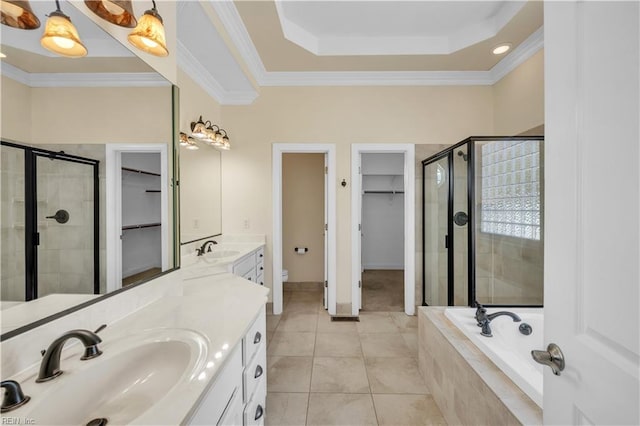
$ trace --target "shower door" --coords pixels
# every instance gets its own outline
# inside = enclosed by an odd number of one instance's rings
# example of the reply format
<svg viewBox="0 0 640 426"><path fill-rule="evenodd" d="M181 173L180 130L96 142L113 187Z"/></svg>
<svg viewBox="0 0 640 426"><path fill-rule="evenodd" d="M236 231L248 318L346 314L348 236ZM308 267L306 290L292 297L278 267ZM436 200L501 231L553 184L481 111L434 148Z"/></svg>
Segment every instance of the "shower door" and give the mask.
<svg viewBox="0 0 640 426"><path fill-rule="evenodd" d="M423 189L423 232L424 236L423 259L423 273L425 282L423 300L429 306L444 306L450 304L448 287L449 275L449 263L448 259L449 231L448 221L449 213L449 194L450 190L449 181L449 156L447 155L424 166Z"/></svg>
<svg viewBox="0 0 640 426"><path fill-rule="evenodd" d="M97 203L94 197L97 192L95 187L97 182L94 178L95 168L91 163L87 163L78 159L55 156L35 152L35 201L33 218L37 237L35 243L37 247L36 259L37 269L37 285L34 289L34 297L41 297L54 293L75 293L86 294L99 293L97 262L98 251L97 232Z"/></svg>

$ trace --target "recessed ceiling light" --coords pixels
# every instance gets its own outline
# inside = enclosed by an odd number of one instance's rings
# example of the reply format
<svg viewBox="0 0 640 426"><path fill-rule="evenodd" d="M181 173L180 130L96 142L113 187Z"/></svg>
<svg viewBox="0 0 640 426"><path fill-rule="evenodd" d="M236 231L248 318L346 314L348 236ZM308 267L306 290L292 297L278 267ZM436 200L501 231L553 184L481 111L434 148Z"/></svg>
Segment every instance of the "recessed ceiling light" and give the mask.
<svg viewBox="0 0 640 426"><path fill-rule="evenodd" d="M498 55L505 53L511 48L511 44L509 43L505 43L497 46L492 50L493 54Z"/></svg>

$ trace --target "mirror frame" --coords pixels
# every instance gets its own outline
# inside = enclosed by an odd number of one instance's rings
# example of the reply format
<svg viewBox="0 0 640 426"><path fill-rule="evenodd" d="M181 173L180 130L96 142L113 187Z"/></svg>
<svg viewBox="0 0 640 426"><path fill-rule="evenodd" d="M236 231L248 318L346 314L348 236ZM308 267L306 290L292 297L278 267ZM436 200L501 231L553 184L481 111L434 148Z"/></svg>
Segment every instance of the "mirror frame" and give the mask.
<svg viewBox="0 0 640 426"><path fill-rule="evenodd" d="M3 342L11 338L72 313L83 309L146 283L177 270L180 268L180 231L179 221L180 219L179 212L180 201L179 186L179 87L172 84L172 142L173 164L171 164L173 173L170 186L173 188L173 221L172 225L173 233L173 267L152 277L102 295L96 298L60 311L7 332L0 335L0 342Z"/></svg>

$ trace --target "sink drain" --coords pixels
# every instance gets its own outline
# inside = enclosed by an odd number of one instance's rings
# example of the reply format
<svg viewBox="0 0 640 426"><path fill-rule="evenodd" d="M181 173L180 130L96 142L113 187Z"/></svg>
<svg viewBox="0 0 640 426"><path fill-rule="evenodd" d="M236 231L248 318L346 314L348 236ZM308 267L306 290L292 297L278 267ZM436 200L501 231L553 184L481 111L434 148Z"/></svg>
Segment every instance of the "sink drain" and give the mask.
<svg viewBox="0 0 640 426"><path fill-rule="evenodd" d="M103 426L107 425L108 421L106 418L96 418L88 422L86 426Z"/></svg>

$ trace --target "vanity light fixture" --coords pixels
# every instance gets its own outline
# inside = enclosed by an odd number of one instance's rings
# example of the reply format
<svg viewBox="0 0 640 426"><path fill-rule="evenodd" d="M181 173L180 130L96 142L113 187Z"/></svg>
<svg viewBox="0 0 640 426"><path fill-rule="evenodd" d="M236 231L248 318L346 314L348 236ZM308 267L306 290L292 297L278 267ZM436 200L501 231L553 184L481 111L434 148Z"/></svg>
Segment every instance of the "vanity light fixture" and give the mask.
<svg viewBox="0 0 640 426"><path fill-rule="evenodd" d="M133 11L131 0L85 0L86 6L98 16L107 21L116 25L127 28L134 28L138 24Z"/></svg>
<svg viewBox="0 0 640 426"><path fill-rule="evenodd" d="M5 58L6 58L6 55L4 53L0 52L0 59Z"/></svg>
<svg viewBox="0 0 640 426"><path fill-rule="evenodd" d="M152 0L153 8L144 12L143 16L139 20L137 25L128 37L129 42L140 50L159 57L166 57L169 53L166 46L165 29L164 31L163 21L156 8L156 1Z"/></svg>
<svg viewBox="0 0 640 426"><path fill-rule="evenodd" d="M191 122L191 126L192 136L197 139L207 143L217 148L228 150L230 149L230 142L226 131L217 125L211 123L209 120L205 121L204 122L201 115L197 121Z"/></svg>
<svg viewBox="0 0 640 426"><path fill-rule="evenodd" d="M197 138L206 138L207 136L207 123L211 126L211 122L207 120L206 124L202 119L202 116L200 116L197 122L191 122L190 128L191 127L192 136L196 137Z"/></svg>
<svg viewBox="0 0 640 426"><path fill-rule="evenodd" d="M194 139L190 137L186 134L182 132L180 132L180 146L187 148L185 149L195 150L199 149Z"/></svg>
<svg viewBox="0 0 640 426"><path fill-rule="evenodd" d="M40 22L33 12L29 3L29 1L14 1L0 0L1 23L14 28L31 30L32 29L36 29L40 27Z"/></svg>
<svg viewBox="0 0 640 426"><path fill-rule="evenodd" d="M44 33L41 39L41 45L48 50L60 55L73 58L82 57L87 55L87 50L80 40L77 30L68 16L63 13L60 8L59 1L55 0L56 6L56 10L50 13L46 23Z"/></svg>
<svg viewBox="0 0 640 426"><path fill-rule="evenodd" d="M503 43L495 47L492 51L492 53L495 55L499 55L505 53L510 50L510 49L512 45L509 43Z"/></svg>

